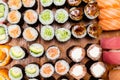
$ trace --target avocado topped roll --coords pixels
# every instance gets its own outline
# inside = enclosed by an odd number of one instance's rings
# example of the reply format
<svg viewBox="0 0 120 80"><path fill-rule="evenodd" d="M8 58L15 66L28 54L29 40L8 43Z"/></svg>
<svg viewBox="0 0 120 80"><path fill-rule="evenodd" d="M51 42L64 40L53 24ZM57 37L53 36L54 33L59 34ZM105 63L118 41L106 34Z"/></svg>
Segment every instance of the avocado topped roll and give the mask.
<svg viewBox="0 0 120 80"><path fill-rule="evenodd" d="M5 21L7 17L8 11L8 5L4 2L1 0L0 1L0 22L3 21Z"/></svg>
<svg viewBox="0 0 120 80"><path fill-rule="evenodd" d="M41 23L45 25L52 24L54 20L53 12L51 10L47 9L43 11L42 11L39 16L39 19Z"/></svg>
<svg viewBox="0 0 120 80"><path fill-rule="evenodd" d="M23 78L23 74L21 69L18 67L12 67L9 71L9 76L11 80L21 80Z"/></svg>
<svg viewBox="0 0 120 80"><path fill-rule="evenodd" d="M38 57L42 56L42 55L44 52L44 48L41 44L35 43L31 45L30 44L29 51L30 49L30 54L34 57Z"/></svg>
<svg viewBox="0 0 120 80"><path fill-rule="evenodd" d="M47 26L43 26L41 29L41 34L40 32L42 39L43 39L47 41L52 40L54 37L54 28L52 26L46 25Z"/></svg>
<svg viewBox="0 0 120 80"><path fill-rule="evenodd" d="M54 0L54 4L57 6L63 6L65 4L66 0Z"/></svg>
<svg viewBox="0 0 120 80"><path fill-rule="evenodd" d="M55 18L56 22L61 23L65 23L68 19L69 18L68 13L65 9L58 9L55 14Z"/></svg>
<svg viewBox="0 0 120 80"><path fill-rule="evenodd" d="M44 7L48 7L52 5L53 1L54 0L40 0L41 5Z"/></svg>
<svg viewBox="0 0 120 80"><path fill-rule="evenodd" d="M64 28L60 28L55 31L55 35L58 41L62 42L66 42L67 41L71 38L71 34L70 30Z"/></svg>
<svg viewBox="0 0 120 80"><path fill-rule="evenodd" d="M7 27L6 25L2 24L0 24L0 44L4 44L8 42L9 40L8 32Z"/></svg>
<svg viewBox="0 0 120 80"><path fill-rule="evenodd" d="M27 77L32 77L30 78L37 77L39 74L39 66L35 64L28 64L25 68L25 72Z"/></svg>
<svg viewBox="0 0 120 80"><path fill-rule="evenodd" d="M24 58L25 57L25 53L23 49L19 46L15 46L11 47L11 48L9 53L12 59L19 60Z"/></svg>

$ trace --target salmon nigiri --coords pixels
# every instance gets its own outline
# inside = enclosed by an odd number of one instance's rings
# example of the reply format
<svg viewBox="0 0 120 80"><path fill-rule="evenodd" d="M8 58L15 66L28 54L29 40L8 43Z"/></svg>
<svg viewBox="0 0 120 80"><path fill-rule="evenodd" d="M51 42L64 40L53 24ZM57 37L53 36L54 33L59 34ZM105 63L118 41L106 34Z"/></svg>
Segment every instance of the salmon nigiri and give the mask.
<svg viewBox="0 0 120 80"><path fill-rule="evenodd" d="M120 8L109 8L105 9L101 9L100 12L99 19L103 19L112 18L120 18Z"/></svg>
<svg viewBox="0 0 120 80"><path fill-rule="evenodd" d="M112 19L100 20L98 24L98 25L102 27L102 29L107 31L112 30L119 30L120 28L120 18L114 18L116 19Z"/></svg>

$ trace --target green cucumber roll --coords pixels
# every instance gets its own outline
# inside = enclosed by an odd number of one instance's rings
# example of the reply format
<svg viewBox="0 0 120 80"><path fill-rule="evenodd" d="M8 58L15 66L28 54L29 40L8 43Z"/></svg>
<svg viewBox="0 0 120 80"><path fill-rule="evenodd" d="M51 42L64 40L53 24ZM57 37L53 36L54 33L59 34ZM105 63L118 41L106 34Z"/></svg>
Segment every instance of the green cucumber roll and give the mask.
<svg viewBox="0 0 120 80"><path fill-rule="evenodd" d="M4 44L8 42L9 41L8 30L6 25L2 24L0 24L0 44Z"/></svg>
<svg viewBox="0 0 120 80"><path fill-rule="evenodd" d="M57 6L63 6L65 4L66 0L54 0L54 4Z"/></svg>
<svg viewBox="0 0 120 80"><path fill-rule="evenodd" d="M22 80L23 76L22 70L18 67L12 67L9 71L9 76L11 80Z"/></svg>
<svg viewBox="0 0 120 80"><path fill-rule="evenodd" d="M23 59L25 57L25 53L23 49L19 46L15 46L11 47L11 48L9 53L11 58L17 60Z"/></svg>
<svg viewBox="0 0 120 80"><path fill-rule="evenodd" d="M40 0L41 5L44 7L48 7L52 5L53 1L54 0Z"/></svg>
<svg viewBox="0 0 120 80"><path fill-rule="evenodd" d="M64 9L58 9L55 14L55 18L56 22L61 23L65 23L68 19L69 17L68 12Z"/></svg>
<svg viewBox="0 0 120 80"><path fill-rule="evenodd" d="M70 30L64 28L60 28L55 31L55 35L58 41L62 42L66 42L67 41L71 38L71 34Z"/></svg>
<svg viewBox="0 0 120 80"><path fill-rule="evenodd" d="M39 74L39 66L35 64L28 64L25 68L25 73L27 77L32 77L30 78L37 77Z"/></svg>
<svg viewBox="0 0 120 80"><path fill-rule="evenodd" d="M43 26L41 29L41 34L40 32L42 39L43 39L47 41L52 40L54 37L54 28L52 26L46 25L48 26Z"/></svg>
<svg viewBox="0 0 120 80"><path fill-rule="evenodd" d="M0 22L5 21L7 17L8 11L8 5L4 2L1 0L0 1Z"/></svg>
<svg viewBox="0 0 120 80"><path fill-rule="evenodd" d="M35 43L31 45L30 44L29 51L30 49L30 54L34 57L38 57L42 56L44 52L44 48L41 44Z"/></svg>
<svg viewBox="0 0 120 80"><path fill-rule="evenodd" d="M45 10L44 10L40 13L39 18L40 22L45 25L52 24L54 20L53 12L51 10L47 9Z"/></svg>

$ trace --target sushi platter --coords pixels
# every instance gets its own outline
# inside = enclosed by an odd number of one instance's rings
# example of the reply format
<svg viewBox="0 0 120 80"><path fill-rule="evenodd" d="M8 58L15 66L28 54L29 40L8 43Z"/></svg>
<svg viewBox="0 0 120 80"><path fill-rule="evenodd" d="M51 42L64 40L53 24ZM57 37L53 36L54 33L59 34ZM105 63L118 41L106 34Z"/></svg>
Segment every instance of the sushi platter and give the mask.
<svg viewBox="0 0 120 80"><path fill-rule="evenodd" d="M103 1L99 0L0 0L0 80L120 80L120 49L120 33L118 25L120 25L118 13L120 13L120 0L107 0ZM107 1L112 3L107 5Z"/></svg>

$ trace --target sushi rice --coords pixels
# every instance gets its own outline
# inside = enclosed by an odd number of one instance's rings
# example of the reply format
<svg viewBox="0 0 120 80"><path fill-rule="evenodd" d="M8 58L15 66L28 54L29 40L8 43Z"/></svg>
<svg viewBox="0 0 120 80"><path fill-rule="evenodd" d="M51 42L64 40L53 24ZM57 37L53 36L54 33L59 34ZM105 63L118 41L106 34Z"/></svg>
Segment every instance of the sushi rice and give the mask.
<svg viewBox="0 0 120 80"><path fill-rule="evenodd" d="M5 21L7 17L8 11L9 13L8 6L5 2L4 2L1 0L0 1L0 22Z"/></svg>
<svg viewBox="0 0 120 80"><path fill-rule="evenodd" d="M23 59L25 56L25 51L19 46L13 46L12 48L11 46L9 53L11 58L17 60Z"/></svg>
<svg viewBox="0 0 120 80"><path fill-rule="evenodd" d="M51 10L47 9L46 9L42 11L39 16L39 19L42 24L47 25L52 24L54 20L53 12Z"/></svg>
<svg viewBox="0 0 120 80"><path fill-rule="evenodd" d="M68 19L69 17L68 12L64 9L58 9L55 14L55 18L56 22L61 23L65 23Z"/></svg>
<svg viewBox="0 0 120 80"><path fill-rule="evenodd" d="M39 80L34 78L32 79L28 79L31 80Z"/></svg>
<svg viewBox="0 0 120 80"><path fill-rule="evenodd" d="M44 7L48 7L52 5L53 1L54 0L40 0L41 5Z"/></svg>
<svg viewBox="0 0 120 80"><path fill-rule="evenodd" d="M26 76L31 78L36 77L39 75L39 66L36 64L28 64L25 68L25 70Z"/></svg>
<svg viewBox="0 0 120 80"><path fill-rule="evenodd" d="M38 57L42 56L44 52L44 48L41 44L35 43L29 46L30 54L34 57Z"/></svg>
<svg viewBox="0 0 120 80"><path fill-rule="evenodd" d="M23 74L21 69L18 67L14 67L10 68L9 72L9 76L11 80L21 80L23 78Z"/></svg>
<svg viewBox="0 0 120 80"><path fill-rule="evenodd" d="M55 31L55 35L58 41L62 42L66 42L67 41L71 38L71 34L70 30L69 30L65 28L60 28Z"/></svg>
<svg viewBox="0 0 120 80"><path fill-rule="evenodd" d="M10 37L14 38L18 38L21 34L21 29L19 25L10 25L8 28L8 33Z"/></svg>
<svg viewBox="0 0 120 80"><path fill-rule="evenodd" d="M54 37L54 28L52 26L46 25L47 26L43 26L41 29L41 34L40 32L42 39L43 39L47 41L52 40Z"/></svg>
<svg viewBox="0 0 120 80"><path fill-rule="evenodd" d="M0 24L0 44L4 44L8 42L9 41L8 30L6 25L2 24Z"/></svg>
<svg viewBox="0 0 120 80"><path fill-rule="evenodd" d="M54 4L57 6L63 6L65 4L66 0L54 0Z"/></svg>
<svg viewBox="0 0 120 80"><path fill-rule="evenodd" d="M37 0L22 0L23 6L27 8L33 7L35 5L36 1Z"/></svg>

